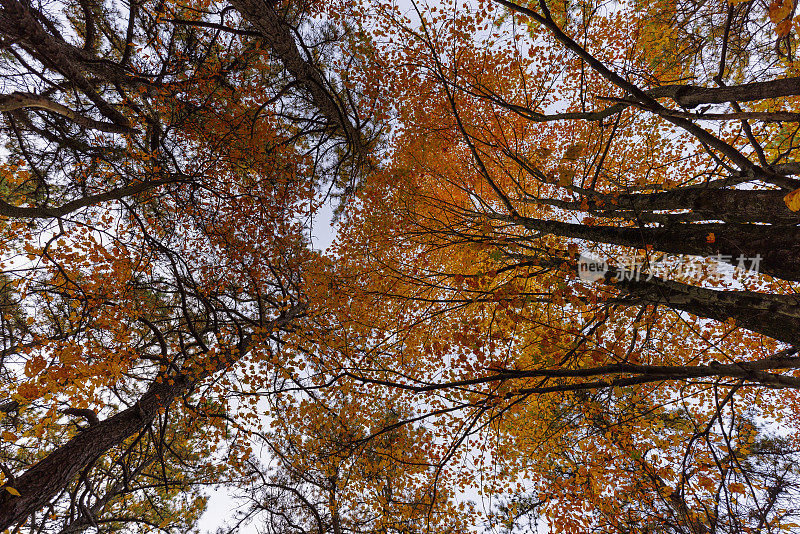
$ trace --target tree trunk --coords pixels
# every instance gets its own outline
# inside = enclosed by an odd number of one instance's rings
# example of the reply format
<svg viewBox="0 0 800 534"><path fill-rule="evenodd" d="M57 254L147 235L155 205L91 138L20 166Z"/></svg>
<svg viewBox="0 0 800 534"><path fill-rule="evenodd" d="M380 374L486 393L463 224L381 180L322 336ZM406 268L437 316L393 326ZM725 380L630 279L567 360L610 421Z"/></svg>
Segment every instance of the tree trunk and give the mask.
<svg viewBox="0 0 800 534"><path fill-rule="evenodd" d="M629 299L631 304L645 302L669 307L676 310L688 312L696 316L724 322L729 319L734 319L736 325L746 329L795 346L800 346L800 296L767 294L745 291L722 291L654 278L646 281L646 275L640 276L639 280L625 278L619 270L612 270L607 273L607 278L617 277L615 284L623 292L625 299Z"/></svg>
<svg viewBox="0 0 800 534"><path fill-rule="evenodd" d="M789 96L800 95L800 76L761 82L756 82L733 86L710 88L686 85L672 85L657 87L646 92L653 97L668 97L672 99L684 108L693 108L703 104L720 104L730 102L744 102Z"/></svg>
<svg viewBox="0 0 800 534"><path fill-rule="evenodd" d="M535 232L642 249L649 245L661 252L707 257L716 257L721 261L736 266L743 260L748 268L782 279L793 281L800 280L800 227L725 223L691 224L677 224L672 227L650 228L630 227L596 226L513 216L495 216L496 219L520 225Z"/></svg>
<svg viewBox="0 0 800 534"><path fill-rule="evenodd" d="M55 496L82 470L110 449L124 442L127 438L148 425L154 420L160 409L167 406L189 383L187 378L176 380L173 384L154 383L135 405L97 424L84 429L76 436L27 470L24 474L12 481L8 481L0 490L0 531L24 521L27 516L45 506ZM21 496L14 496L3 488L11 487L19 492Z"/></svg>

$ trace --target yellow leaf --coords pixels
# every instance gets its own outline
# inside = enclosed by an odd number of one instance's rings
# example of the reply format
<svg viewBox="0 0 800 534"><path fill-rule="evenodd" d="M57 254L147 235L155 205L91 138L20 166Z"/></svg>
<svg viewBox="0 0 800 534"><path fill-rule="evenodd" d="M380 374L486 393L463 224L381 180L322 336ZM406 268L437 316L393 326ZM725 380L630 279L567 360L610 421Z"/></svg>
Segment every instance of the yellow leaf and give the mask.
<svg viewBox="0 0 800 534"><path fill-rule="evenodd" d="M789 19L786 20L784 20L776 25L775 30L776 34L783 37L789 34L791 30L792 21Z"/></svg>
<svg viewBox="0 0 800 534"><path fill-rule="evenodd" d="M20 497L22 495L14 488L9 486L5 486L4 489L9 493L12 495Z"/></svg>
<svg viewBox="0 0 800 534"><path fill-rule="evenodd" d="M8 431L3 431L2 436L3 440L11 442L14 442L18 439L16 435Z"/></svg>
<svg viewBox="0 0 800 534"><path fill-rule="evenodd" d="M783 199L788 209L794 212L800 211L800 189L796 189L786 195Z"/></svg>

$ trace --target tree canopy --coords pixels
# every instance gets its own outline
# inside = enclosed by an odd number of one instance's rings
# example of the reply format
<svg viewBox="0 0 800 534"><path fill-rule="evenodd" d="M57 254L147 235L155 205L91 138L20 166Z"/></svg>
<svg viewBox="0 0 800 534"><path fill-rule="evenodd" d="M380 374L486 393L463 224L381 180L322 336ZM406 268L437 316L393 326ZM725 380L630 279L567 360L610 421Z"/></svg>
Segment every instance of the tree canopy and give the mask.
<svg viewBox="0 0 800 534"><path fill-rule="evenodd" d="M392 2L356 0L315 2L143 0L125 2L0 0L3 162L0 171L0 529L12 532L185 532L199 529L209 488L224 487L242 506L226 518L226 531L349 533L587 532L704 534L782 532L800 529L800 285L800 14L791 0L658 0L654 2L462 0ZM336 223L335 243L325 251L314 250L310 234L331 205Z"/></svg>

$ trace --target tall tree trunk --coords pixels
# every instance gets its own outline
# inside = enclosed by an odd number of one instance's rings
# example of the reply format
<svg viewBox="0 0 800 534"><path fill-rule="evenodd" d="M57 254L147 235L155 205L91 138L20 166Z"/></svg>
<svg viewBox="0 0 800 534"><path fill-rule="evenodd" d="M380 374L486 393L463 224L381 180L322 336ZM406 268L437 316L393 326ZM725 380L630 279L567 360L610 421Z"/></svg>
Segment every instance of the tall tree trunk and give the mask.
<svg viewBox="0 0 800 534"><path fill-rule="evenodd" d="M721 261L737 266L743 258L748 267L757 264L759 271L781 279L795 281L800 279L800 227L794 226L779 227L768 225L722 223L694 224L677 224L673 227L651 228L604 226L595 226L514 216L495 216L496 219L520 225L537 233L545 233L566 237L643 249L648 245L662 252L697 256L716 257Z"/></svg>
<svg viewBox="0 0 800 534"><path fill-rule="evenodd" d="M261 0L231 0L232 6L240 12L245 19L253 25L278 59L297 82L310 96L315 106L335 130L345 139L355 155L357 167L362 167L368 163L368 148L360 132L348 116L346 111L349 106L338 98L333 87L316 66L310 63L308 59L303 57L297 43L294 32L283 16L268 2Z"/></svg>
<svg viewBox="0 0 800 534"><path fill-rule="evenodd" d="M76 436L31 467L22 475L0 488L0 530L8 528L25 520L27 516L45 506L82 470L106 452L151 423L162 408L167 406L190 382L185 376L169 384L155 382L136 404L113 416L83 430ZM20 495L16 496L5 490L7 486L15 489Z"/></svg>

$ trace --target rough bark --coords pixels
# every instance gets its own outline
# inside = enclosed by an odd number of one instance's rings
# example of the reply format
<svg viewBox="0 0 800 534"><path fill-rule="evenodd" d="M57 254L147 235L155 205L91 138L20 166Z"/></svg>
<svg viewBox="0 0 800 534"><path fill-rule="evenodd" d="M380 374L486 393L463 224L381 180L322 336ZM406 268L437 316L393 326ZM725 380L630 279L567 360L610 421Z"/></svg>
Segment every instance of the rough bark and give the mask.
<svg viewBox="0 0 800 534"><path fill-rule="evenodd" d="M719 258L723 262L738 266L741 259L758 261L758 271L785 280L800 280L800 227L726 223L680 224L670 227L655 228L595 226L515 216L504 216L496 215L495 219L523 226L534 232L643 249L650 245L655 249L667 253Z"/></svg>
<svg viewBox="0 0 800 534"><path fill-rule="evenodd" d="M620 195L617 206L623 209L631 209L638 212L661 210L690 210L713 220L721 220L737 223L762 222L777 225L800 225L800 213L790 211L783 201L786 192L775 190L744 190L687 188L649 194Z"/></svg>
<svg viewBox="0 0 800 534"><path fill-rule="evenodd" d="M712 221L719 220L735 223L766 223L779 226L791 226L800 224L800 212L790 211L783 200L786 192L778 190L746 190L694 187L686 187L663 192L619 195L612 204L608 199L589 199L584 202L534 198L533 196L521 199L521 202L550 205L567 210L587 212L592 214L610 218L623 217L634 220L640 218L643 222L660 221L679 223L685 220L700 221ZM653 213L668 210L690 210L691 214Z"/></svg>
<svg viewBox="0 0 800 534"><path fill-rule="evenodd" d="M19 218L54 218L61 217L83 208L109 201L118 200L139 194L160 186L188 180L188 177L174 176L169 178L137 183L102 193L78 198L70 201L60 206L35 206L29 207L12 205L0 199L0 216Z"/></svg>
<svg viewBox="0 0 800 534"><path fill-rule="evenodd" d="M623 292L625 300L632 304L649 303L666 306L675 310L688 312L696 316L724 322L733 318L736 325L746 329L800 347L800 297L789 295L766 294L747 291L720 291L657 278L647 279L647 275L642 275L638 278L621 276L621 272L612 270L607 273L607 279L618 278L615 284Z"/></svg>
<svg viewBox="0 0 800 534"><path fill-rule="evenodd" d="M267 2L256 0L232 0L231 4L257 29L261 36L294 79L303 87L310 96L314 105L330 124L344 136L356 156L357 166L362 167L368 163L368 148L362 135L345 112L346 106L339 102L334 94L334 89L317 68L304 58L299 49L292 29L283 16Z"/></svg>
<svg viewBox="0 0 800 534"><path fill-rule="evenodd" d="M739 85L709 88L687 85L673 85L663 86L647 91L651 97L669 97L684 108L693 108L705 104L720 104L730 102L744 102L800 95L800 76L761 82L756 82Z"/></svg>
<svg viewBox="0 0 800 534"><path fill-rule="evenodd" d="M45 98L38 95L15 92L15 93L4 95L0 95L0 111L12 111L25 108L42 109L62 116L85 128L114 133L137 133L135 129L107 122L98 121L83 115L63 105Z"/></svg>
<svg viewBox="0 0 800 534"><path fill-rule="evenodd" d="M3 9L0 13L0 32L13 39L27 50L46 66L59 72L73 85L87 96L95 105L100 113L121 128L131 128L130 121L100 95L84 74L86 70L80 62L75 60L83 56L82 51L49 34L41 25L29 8L16 0L0 0Z"/></svg>
<svg viewBox="0 0 800 534"><path fill-rule="evenodd" d="M76 436L27 470L25 473L0 488L0 530L8 528L22 521L30 514L44 507L55 496L84 468L89 465L103 454L152 422L160 410L169 404L189 383L188 379L184 378L171 383L154 383L135 405L82 431ZM21 496L15 496L4 490L5 486L11 486L19 492Z"/></svg>
<svg viewBox="0 0 800 534"><path fill-rule="evenodd" d="M155 382L134 406L85 429L69 441L49 454L12 481L0 487L0 531L25 520L29 515L45 506L69 484L79 472L113 447L120 445L129 437L152 422L160 410L170 404L174 398L201 380L227 368L249 351L252 339L248 334L239 342L238 351L218 360L214 367L186 365L183 373L165 382ZM272 321L270 327L285 328L305 313L305 305L296 305ZM15 496L3 489L8 485L19 492L21 496Z"/></svg>
<svg viewBox="0 0 800 534"><path fill-rule="evenodd" d="M676 311L690 313L698 317L724 322L732 318L737 326L795 346L800 347L800 296L739 291L712 289L660 278L644 270L632 271L608 265L604 277L599 283L611 284L619 290L619 298L614 299L614 304L626 306L649 304L668 307ZM534 262L541 267L571 270L578 275L578 262L565 256L544 260L538 259Z"/></svg>

